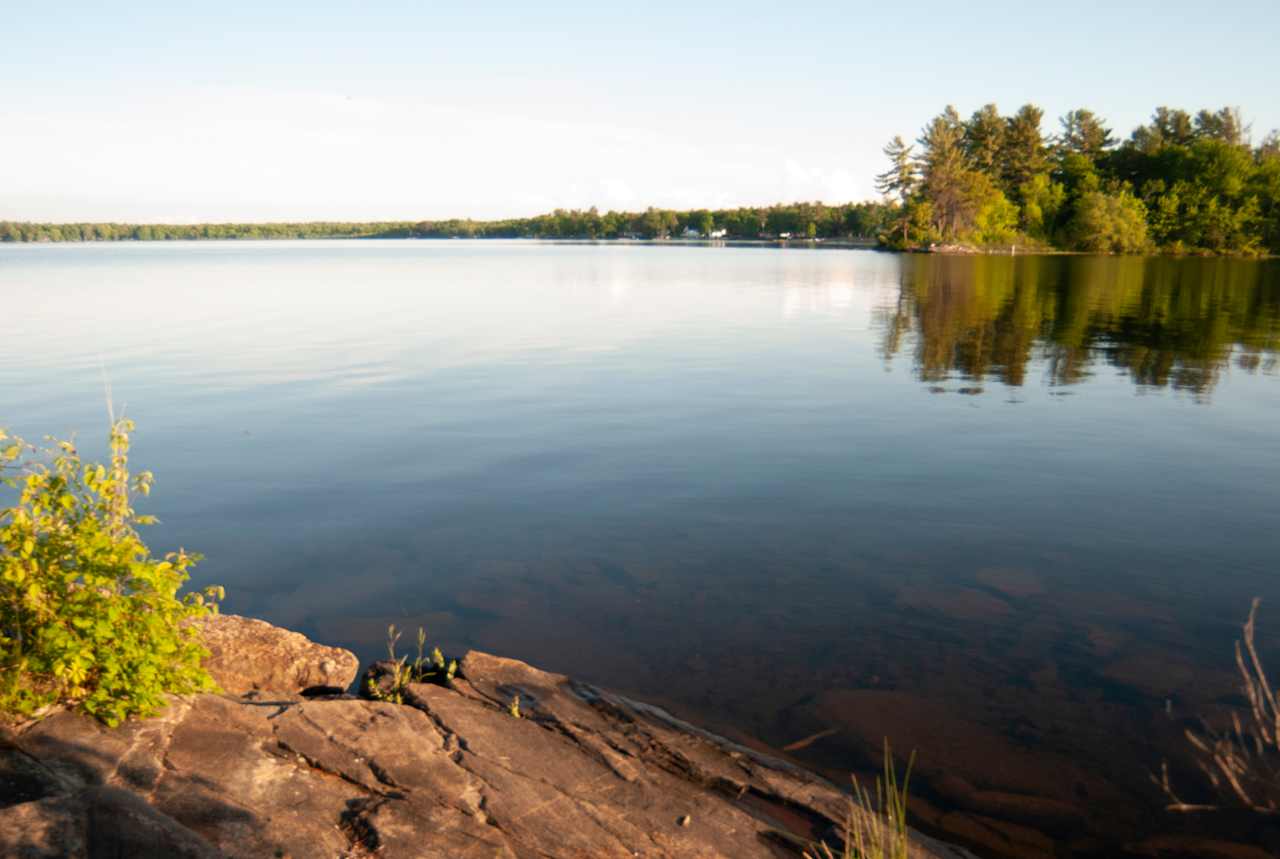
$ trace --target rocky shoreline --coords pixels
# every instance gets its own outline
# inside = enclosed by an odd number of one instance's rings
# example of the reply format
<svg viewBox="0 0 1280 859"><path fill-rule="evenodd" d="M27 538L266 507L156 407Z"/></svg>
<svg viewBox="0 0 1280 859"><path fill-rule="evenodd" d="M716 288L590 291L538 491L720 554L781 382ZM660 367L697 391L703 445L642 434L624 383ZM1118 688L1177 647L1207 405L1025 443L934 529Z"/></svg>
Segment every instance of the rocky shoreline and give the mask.
<svg viewBox="0 0 1280 859"><path fill-rule="evenodd" d="M225 692L176 698L162 715L110 728L82 715L62 711L0 735L0 857L190 857L546 857L797 857L818 838L836 846L847 806L845 794L815 774L682 722L659 708L509 659L473 651L463 657L458 675L448 686L410 683L400 704L357 698L346 693L359 670L355 655L260 621L225 614L208 622L209 669ZM918 859L961 859L971 854L919 835L912 855ZM509 713L509 701L518 695L520 718Z"/></svg>

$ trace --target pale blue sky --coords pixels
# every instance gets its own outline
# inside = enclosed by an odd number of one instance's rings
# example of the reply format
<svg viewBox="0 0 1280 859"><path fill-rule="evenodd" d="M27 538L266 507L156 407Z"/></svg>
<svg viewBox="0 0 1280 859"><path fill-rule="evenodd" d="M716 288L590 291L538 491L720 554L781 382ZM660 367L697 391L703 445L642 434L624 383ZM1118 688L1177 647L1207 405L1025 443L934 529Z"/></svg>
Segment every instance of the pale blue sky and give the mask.
<svg viewBox="0 0 1280 859"><path fill-rule="evenodd" d="M1028 100L1045 108L1048 130L1067 109L1089 106L1124 136L1160 103L1188 108L1239 106L1258 137L1280 124L1279 2L1072 3L1034 9L1023 3L811 3L487 4L482 12L455 5L396 2L220 3L193 10L171 2L21 4L0 0L0 219L135 220L388 219L531 214L557 207L719 206L809 199L839 202L873 196L872 175L882 168L880 148L895 133L912 139L928 118L951 102L965 115L990 100L1009 113Z"/></svg>

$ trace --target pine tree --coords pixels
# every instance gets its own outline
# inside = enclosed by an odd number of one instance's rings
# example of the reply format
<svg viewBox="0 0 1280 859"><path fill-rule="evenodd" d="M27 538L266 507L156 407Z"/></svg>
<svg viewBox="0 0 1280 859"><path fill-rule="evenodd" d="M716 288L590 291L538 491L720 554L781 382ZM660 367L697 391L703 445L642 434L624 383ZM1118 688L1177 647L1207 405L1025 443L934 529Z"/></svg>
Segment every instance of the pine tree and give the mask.
<svg viewBox="0 0 1280 859"><path fill-rule="evenodd" d="M1224 108L1216 112L1204 110L1197 112L1194 123L1196 137L1218 140L1234 146L1240 146L1245 144L1250 129L1243 121L1239 108Z"/></svg>
<svg viewBox="0 0 1280 859"><path fill-rule="evenodd" d="M1006 192L1020 201L1020 189L1036 175L1048 170L1047 148L1040 129L1043 111L1034 105L1023 105L1015 115L1007 120L1002 157L1002 176Z"/></svg>
<svg viewBox="0 0 1280 859"><path fill-rule="evenodd" d="M1006 121L1001 117L996 104L987 104L973 114L964 127L964 144L969 159L975 168L987 173L994 178L998 178L999 159L1005 135Z"/></svg>
<svg viewBox="0 0 1280 859"><path fill-rule="evenodd" d="M1062 131L1057 140L1059 150L1063 153L1073 153L1083 155L1095 160L1099 158L1105 150L1113 146L1116 141L1111 134L1111 130L1105 127L1102 120L1087 109L1077 109L1069 112L1059 119Z"/></svg>
<svg viewBox="0 0 1280 859"><path fill-rule="evenodd" d="M970 179L969 163L963 144L963 126L954 107L949 106L924 128L918 141L922 151L917 160L921 173L923 189L933 208L933 219L936 227L946 236L954 236L958 228Z"/></svg>
<svg viewBox="0 0 1280 859"><path fill-rule="evenodd" d="M890 161L890 168L876 177L876 190L887 196L897 194L901 203L901 224L903 233L902 240L905 247L909 222L908 204L918 186L919 180L912 152L913 147L906 145L900 136L895 136L891 142L883 148L883 152Z"/></svg>

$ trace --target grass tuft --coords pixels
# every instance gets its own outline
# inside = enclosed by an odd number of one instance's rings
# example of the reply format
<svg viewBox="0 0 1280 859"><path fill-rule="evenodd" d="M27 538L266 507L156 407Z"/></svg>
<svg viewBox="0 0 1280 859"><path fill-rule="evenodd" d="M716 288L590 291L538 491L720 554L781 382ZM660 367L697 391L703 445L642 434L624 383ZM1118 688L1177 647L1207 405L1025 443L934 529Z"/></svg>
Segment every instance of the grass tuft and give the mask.
<svg viewBox="0 0 1280 859"><path fill-rule="evenodd" d="M908 859L910 840L906 819L906 810L910 775L914 764L915 752L911 754L900 785L887 738L884 745L884 775L876 779L874 792L861 785L855 776L852 780L853 794L851 798L842 833L843 847L838 854L825 843L820 843L804 853L805 859Z"/></svg>

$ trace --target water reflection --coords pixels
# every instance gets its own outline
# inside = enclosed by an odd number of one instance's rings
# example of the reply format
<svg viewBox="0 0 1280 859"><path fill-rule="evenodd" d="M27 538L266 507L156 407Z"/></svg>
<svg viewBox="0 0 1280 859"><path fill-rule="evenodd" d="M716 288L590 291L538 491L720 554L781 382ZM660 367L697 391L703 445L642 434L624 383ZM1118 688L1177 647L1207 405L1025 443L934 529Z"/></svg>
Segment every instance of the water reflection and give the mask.
<svg viewBox="0 0 1280 859"><path fill-rule="evenodd" d="M1241 371L1275 373L1280 342L1280 287L1271 264L1225 260L1183 260L1087 257L956 258L912 256L903 258L902 287L895 303L882 313L883 351L888 362L909 351L920 380L937 383L959 378L975 382L994 381L1021 387L1042 363L1043 381L1051 385L1081 384L1102 364L1124 370L1137 386L1184 390L1206 399L1231 364Z"/></svg>
<svg viewBox="0 0 1280 859"><path fill-rule="evenodd" d="M387 624L426 629L448 652L485 648L615 687L795 757L837 779L877 764L881 738L918 753L917 819L1004 856L1100 857L1174 828L1146 774L1184 741L1179 723L1232 701L1231 644L1251 595L1280 604L1274 561L1280 513L1276 360L1280 265L1208 260L905 257L869 252L556 245L516 242L288 242L0 247L0 422L33 439L48 431L94 439L102 422L101 365L139 426L137 462L159 474L153 547L190 546L205 555L195 584L225 584L229 611L257 615L378 658Z"/></svg>

